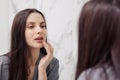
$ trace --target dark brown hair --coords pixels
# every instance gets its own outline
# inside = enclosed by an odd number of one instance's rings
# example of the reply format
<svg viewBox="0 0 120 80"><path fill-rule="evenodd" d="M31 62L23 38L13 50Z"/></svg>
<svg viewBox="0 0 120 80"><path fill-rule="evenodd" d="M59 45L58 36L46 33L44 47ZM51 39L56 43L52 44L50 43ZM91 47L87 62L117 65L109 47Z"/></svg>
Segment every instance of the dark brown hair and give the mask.
<svg viewBox="0 0 120 80"><path fill-rule="evenodd" d="M78 76L82 73L81 72L87 69L95 66L99 64L104 64L106 62L111 61L111 49L116 38L116 33L118 28L120 28L120 13L119 8L112 4L105 2L98 3L93 0L86 3L83 7L79 21L79 28L78 33L79 31L78 50L78 60L77 64L76 75L75 79L77 80Z"/></svg>
<svg viewBox="0 0 120 80"><path fill-rule="evenodd" d="M101 3L99 2L102 2L111 3L116 0L90 0L92 1Z"/></svg>
<svg viewBox="0 0 120 80"><path fill-rule="evenodd" d="M25 9L17 13L15 17L12 25L11 34L11 45L9 54L10 58L9 67L9 80L28 80L29 71L28 60L30 57L30 52L26 43L25 36L25 28L27 19L30 14L36 12L34 13L39 13L44 19L45 21L44 15L39 11L35 9Z"/></svg>

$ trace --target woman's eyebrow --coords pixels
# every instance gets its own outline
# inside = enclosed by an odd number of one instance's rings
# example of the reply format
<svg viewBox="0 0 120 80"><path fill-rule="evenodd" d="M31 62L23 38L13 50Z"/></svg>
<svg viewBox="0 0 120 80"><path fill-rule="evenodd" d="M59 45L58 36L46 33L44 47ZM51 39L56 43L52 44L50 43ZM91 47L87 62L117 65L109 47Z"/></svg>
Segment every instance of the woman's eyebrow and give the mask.
<svg viewBox="0 0 120 80"><path fill-rule="evenodd" d="M40 25L45 24L45 22L41 22Z"/></svg>
<svg viewBox="0 0 120 80"><path fill-rule="evenodd" d="M33 22L27 22L26 26L32 25L36 24Z"/></svg>
<svg viewBox="0 0 120 80"><path fill-rule="evenodd" d="M35 22L27 22L27 24L35 24Z"/></svg>
<svg viewBox="0 0 120 80"><path fill-rule="evenodd" d="M34 22L27 22L26 26L27 25L34 25L36 23ZM44 22L40 22L40 25L42 25L46 23L43 21Z"/></svg>
<svg viewBox="0 0 120 80"><path fill-rule="evenodd" d="M41 24L46 22L42 21Z"/></svg>

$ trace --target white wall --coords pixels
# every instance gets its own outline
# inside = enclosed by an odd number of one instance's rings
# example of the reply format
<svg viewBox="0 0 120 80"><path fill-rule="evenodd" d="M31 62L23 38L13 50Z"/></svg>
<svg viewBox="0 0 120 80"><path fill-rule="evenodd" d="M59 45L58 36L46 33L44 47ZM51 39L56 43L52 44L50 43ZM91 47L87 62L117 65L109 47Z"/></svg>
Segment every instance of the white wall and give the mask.
<svg viewBox="0 0 120 80"><path fill-rule="evenodd" d="M8 9L8 0L1 0L0 3L0 55L6 53L8 51L9 47L9 36L8 29L9 31L8 27L9 29L8 25L9 27L8 19L9 21L8 14L9 14Z"/></svg>

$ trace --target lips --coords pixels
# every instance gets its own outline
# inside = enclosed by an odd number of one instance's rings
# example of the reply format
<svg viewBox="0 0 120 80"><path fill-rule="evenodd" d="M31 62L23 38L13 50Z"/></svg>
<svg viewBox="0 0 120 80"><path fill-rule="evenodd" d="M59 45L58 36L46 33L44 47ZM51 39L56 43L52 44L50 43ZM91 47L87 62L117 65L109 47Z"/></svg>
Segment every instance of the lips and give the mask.
<svg viewBox="0 0 120 80"><path fill-rule="evenodd" d="M36 41L40 43L44 42L43 41L43 37L38 37L34 39L36 40Z"/></svg>
<svg viewBox="0 0 120 80"><path fill-rule="evenodd" d="M43 40L43 37L38 37L34 40Z"/></svg>

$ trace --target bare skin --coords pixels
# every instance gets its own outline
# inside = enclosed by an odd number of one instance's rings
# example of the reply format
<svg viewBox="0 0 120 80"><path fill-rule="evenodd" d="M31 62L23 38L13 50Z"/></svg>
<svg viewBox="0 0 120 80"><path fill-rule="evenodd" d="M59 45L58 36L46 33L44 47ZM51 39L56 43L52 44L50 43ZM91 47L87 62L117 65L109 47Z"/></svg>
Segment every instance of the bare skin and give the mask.
<svg viewBox="0 0 120 80"><path fill-rule="evenodd" d="M47 80L46 71L47 66L48 66L53 58L53 49L51 45L47 42L46 43L46 39L47 31L45 26L46 26L44 19L41 14L37 13L31 13L28 17L26 25L25 35L26 39L26 42L29 47L30 52L31 54L31 58L29 60L30 73L28 77L30 79L28 80L32 80L34 75L35 65L40 53L40 48L44 47L46 49L47 55L44 56L40 61L38 67L38 80Z"/></svg>
<svg viewBox="0 0 120 80"><path fill-rule="evenodd" d="M38 73L39 77L38 75L38 80L47 80L47 78L46 71L47 67L50 63L53 58L53 49L51 45L49 44L51 43L46 43L44 40L43 45L46 50L47 54L47 55L44 56L40 61L38 67ZM29 80L32 80L33 79L33 75L35 67L35 64L38 58L39 57L35 57L35 53L33 58L32 56L32 61L30 67L30 71ZM36 55L37 55L40 53L38 52ZM34 60L36 61L33 61Z"/></svg>
<svg viewBox="0 0 120 80"><path fill-rule="evenodd" d="M43 44L47 52L47 56L46 54L41 60L38 67L38 76L39 74L38 80L47 80L46 71L47 66L48 66L53 58L53 50L52 46L48 43L47 44L44 40Z"/></svg>

